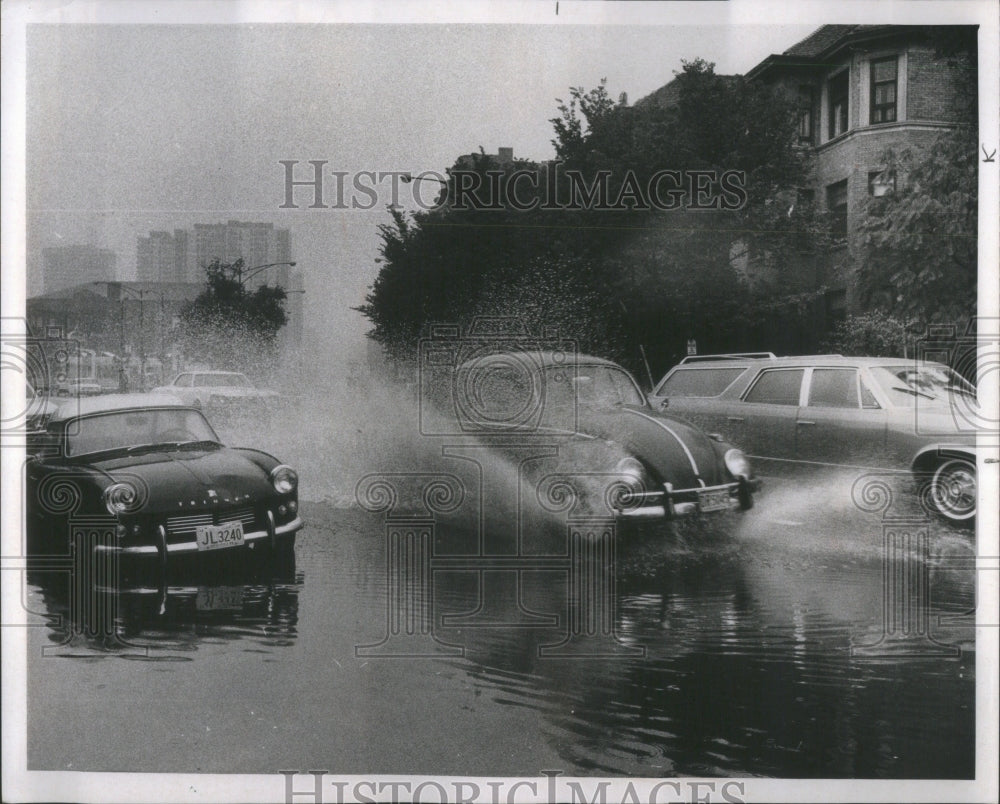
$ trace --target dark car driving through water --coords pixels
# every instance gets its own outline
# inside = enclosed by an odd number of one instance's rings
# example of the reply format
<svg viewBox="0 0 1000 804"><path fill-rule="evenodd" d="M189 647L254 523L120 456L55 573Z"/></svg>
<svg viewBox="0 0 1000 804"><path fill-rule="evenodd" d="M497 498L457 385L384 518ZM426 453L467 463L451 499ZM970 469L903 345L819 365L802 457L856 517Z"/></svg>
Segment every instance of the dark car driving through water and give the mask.
<svg viewBox="0 0 1000 804"><path fill-rule="evenodd" d="M546 475L536 470L534 480L540 500L547 494L558 496L567 488L562 482L565 471L577 478L588 477L598 486L606 511L619 518L672 518L751 508L759 483L745 454L719 436L710 435L678 417L653 410L632 375L616 363L597 357L549 351L522 351L487 354L464 362L456 368L453 405L462 430L503 451L514 441L550 442L565 458L560 471Z"/></svg>

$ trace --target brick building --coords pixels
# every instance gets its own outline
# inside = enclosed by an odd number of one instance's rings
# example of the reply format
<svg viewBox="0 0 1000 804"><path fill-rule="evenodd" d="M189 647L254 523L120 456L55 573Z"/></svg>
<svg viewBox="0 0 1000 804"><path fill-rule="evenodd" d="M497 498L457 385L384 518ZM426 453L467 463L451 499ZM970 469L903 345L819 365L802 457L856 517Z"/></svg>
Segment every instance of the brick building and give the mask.
<svg viewBox="0 0 1000 804"><path fill-rule="evenodd" d="M817 281L829 288L826 301L827 324L859 309L859 300L855 297L852 274L857 261L852 242L869 196L894 192L893 182L884 174L887 154L927 148L940 134L961 124L975 124L976 63L974 52L962 54L963 49L974 48L974 29L945 26L825 25L781 54L770 55L746 74L748 79L761 81L791 95L799 105L798 144L809 156L807 185L799 189L800 197L831 215L835 226L842 234L823 265L817 267Z"/></svg>

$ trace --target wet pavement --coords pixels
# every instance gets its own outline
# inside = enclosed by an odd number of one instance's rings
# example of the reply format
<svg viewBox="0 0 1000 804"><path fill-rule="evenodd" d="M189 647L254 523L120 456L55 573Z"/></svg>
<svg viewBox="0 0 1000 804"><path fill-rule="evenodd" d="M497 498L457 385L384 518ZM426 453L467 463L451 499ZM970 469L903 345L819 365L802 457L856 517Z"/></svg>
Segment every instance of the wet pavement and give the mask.
<svg viewBox="0 0 1000 804"><path fill-rule="evenodd" d="M305 500L294 566L234 568L231 575L114 596L86 612L69 610L65 576L32 576L26 589L26 607L50 621L29 630L28 707L29 768L60 770L261 773L310 768L342 774L393 773L515 776L556 769L571 775L970 778L975 762L975 686L973 537L967 532L915 520L904 526L858 508L822 482L810 487L776 478L746 516L718 518L710 527L614 532L551 522L532 534L534 550L482 562L468 521L392 522L382 513Z"/></svg>

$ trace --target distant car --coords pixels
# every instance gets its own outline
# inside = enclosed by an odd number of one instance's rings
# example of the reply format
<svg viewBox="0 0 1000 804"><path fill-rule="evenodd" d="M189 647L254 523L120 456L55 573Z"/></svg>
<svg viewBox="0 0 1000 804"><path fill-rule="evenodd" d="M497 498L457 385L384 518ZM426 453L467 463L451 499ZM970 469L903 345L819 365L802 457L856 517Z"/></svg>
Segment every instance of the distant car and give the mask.
<svg viewBox="0 0 1000 804"><path fill-rule="evenodd" d="M75 378L67 381L59 386L57 393L59 397L72 396L88 396L99 395L105 391L95 378Z"/></svg>
<svg viewBox="0 0 1000 804"><path fill-rule="evenodd" d="M708 430L718 432L754 457L798 467L852 467L910 471L917 479L921 496L941 517L956 523L972 524L976 511L977 495L975 431L960 431L959 423L975 403L975 388L945 365L923 360L822 355L779 357L768 354L689 357L669 371L649 396L652 405L679 415Z"/></svg>
<svg viewBox="0 0 1000 804"><path fill-rule="evenodd" d="M274 391L255 387L244 373L212 370L213 371L187 371L177 374L170 383L153 389L152 393L168 393L174 395L186 404L199 408L204 408L217 412L241 412L246 413L260 411L278 401L279 395Z"/></svg>
<svg viewBox="0 0 1000 804"><path fill-rule="evenodd" d="M571 484L589 477L597 486L607 508L617 518L674 518L697 514L751 508L759 483L745 454L719 438L713 438L680 418L652 410L635 379L623 367L602 358L542 351L492 353L466 362L457 368L455 386L458 424L464 432L475 434L502 453L513 436L516 450L529 435L531 444L555 443L563 462L547 478L543 469L535 470L536 494L557 502L563 493L562 472Z"/></svg>
<svg viewBox="0 0 1000 804"><path fill-rule="evenodd" d="M298 511L296 471L269 454L257 450L224 446L202 413L168 396L126 394L68 400L51 415L26 467L28 544L35 553L65 553L76 532L106 534L92 546L98 553L113 554L137 569L167 570L171 565L199 563L211 554L237 555L253 550L289 551L302 524Z"/></svg>

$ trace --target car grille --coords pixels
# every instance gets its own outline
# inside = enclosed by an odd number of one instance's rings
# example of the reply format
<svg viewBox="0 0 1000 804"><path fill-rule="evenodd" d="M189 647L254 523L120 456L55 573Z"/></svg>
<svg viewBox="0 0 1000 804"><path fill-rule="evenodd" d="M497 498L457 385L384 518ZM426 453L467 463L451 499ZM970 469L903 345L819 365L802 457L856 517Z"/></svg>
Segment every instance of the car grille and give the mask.
<svg viewBox="0 0 1000 804"><path fill-rule="evenodd" d="M167 518L166 525L169 537L194 537L199 526L216 525L226 522L238 521L242 522L245 531L255 530L256 516L253 506L229 507L196 514L171 516Z"/></svg>

